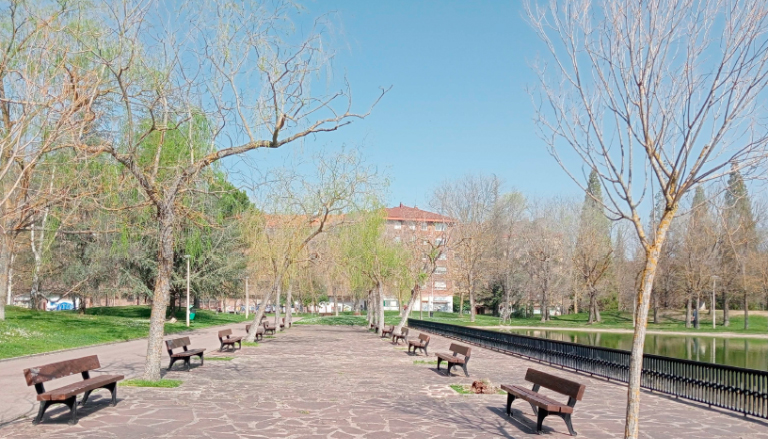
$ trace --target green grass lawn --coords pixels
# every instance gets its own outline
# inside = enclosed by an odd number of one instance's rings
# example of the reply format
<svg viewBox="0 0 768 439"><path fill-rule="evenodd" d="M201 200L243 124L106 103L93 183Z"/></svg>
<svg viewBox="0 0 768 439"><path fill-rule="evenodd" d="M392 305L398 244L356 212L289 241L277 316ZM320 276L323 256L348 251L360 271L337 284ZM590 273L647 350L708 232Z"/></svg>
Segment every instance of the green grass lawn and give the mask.
<svg viewBox="0 0 768 439"><path fill-rule="evenodd" d="M614 329L632 329L632 314L613 311L601 312L602 322L589 325L587 313L571 314L553 317L551 321L544 323L540 323L540 317L524 318L513 318L509 326L534 326L558 328L574 328L589 329L593 328ZM722 327L722 311L718 311L718 315L716 332L753 333L766 333L768 329L768 317L761 315L751 315L749 319L750 326L749 330L744 330L744 320L742 311L731 311L729 327ZM665 314L658 323L649 322L648 330L695 332L712 332L711 319L708 314L703 314L699 330L685 328L684 316ZM478 315L475 322L471 322L468 315L461 316L457 313L449 313L435 312L433 318L428 318L425 312L424 320L464 326L500 326L500 318L487 315ZM414 312L410 318L419 319L419 312Z"/></svg>
<svg viewBox="0 0 768 439"><path fill-rule="evenodd" d="M150 310L149 306L127 306L127 307L93 308L87 310L87 315L80 315L75 311L45 312L16 307L6 307L6 321L0 321L0 359L17 357L32 354L109 342L117 342L146 337L148 333ZM224 313L218 314L212 311L198 310L190 329L197 329L211 326L245 322L244 316ZM186 330L184 309L177 312L178 323L165 323L165 334L171 334Z"/></svg>
<svg viewBox="0 0 768 439"><path fill-rule="evenodd" d="M318 325L341 326L367 326L367 320L365 314L358 316L353 315L353 312L340 312L338 316L329 316L323 317L308 315L301 320L293 324L299 325ZM390 325L397 325L400 320L399 313L396 311L385 311L385 324Z"/></svg>

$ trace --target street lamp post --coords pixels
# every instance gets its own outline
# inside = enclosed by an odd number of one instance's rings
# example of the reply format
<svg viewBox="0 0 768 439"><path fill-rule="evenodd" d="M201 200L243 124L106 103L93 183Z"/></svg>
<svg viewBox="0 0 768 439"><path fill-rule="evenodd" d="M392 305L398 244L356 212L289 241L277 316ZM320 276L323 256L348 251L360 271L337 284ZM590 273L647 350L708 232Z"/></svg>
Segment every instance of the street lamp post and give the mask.
<svg viewBox="0 0 768 439"><path fill-rule="evenodd" d="M720 277L716 275L712 275L713 282L712 295L712 326L714 330L716 327L716 308L715 303L716 305L715 299L716 301L715 292L716 280Z"/></svg>
<svg viewBox="0 0 768 439"><path fill-rule="evenodd" d="M246 319L248 319L249 313L249 283L248 285L249 278L250 277L246 276L245 281L245 315Z"/></svg>
<svg viewBox="0 0 768 439"><path fill-rule="evenodd" d="M186 326L189 327L190 325L190 308L189 304L190 300L190 255L185 255L184 257L187 263L187 279L186 302Z"/></svg>

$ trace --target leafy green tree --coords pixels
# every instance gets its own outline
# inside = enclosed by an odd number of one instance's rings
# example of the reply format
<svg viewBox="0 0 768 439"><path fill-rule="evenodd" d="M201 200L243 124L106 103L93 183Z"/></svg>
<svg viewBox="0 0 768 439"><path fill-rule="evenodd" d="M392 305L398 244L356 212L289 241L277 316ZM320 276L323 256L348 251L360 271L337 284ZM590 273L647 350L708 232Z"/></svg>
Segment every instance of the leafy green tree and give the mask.
<svg viewBox="0 0 768 439"><path fill-rule="evenodd" d="M724 203L722 215L725 242L722 247L721 264L724 283L722 302L724 313L724 325L729 327L730 292L741 294L744 313L744 321L745 329L748 329L749 301L749 283L747 269L748 260L755 251L758 241L756 227L752 206L746 185L740 172L736 171L730 174L724 196Z"/></svg>
<svg viewBox="0 0 768 439"><path fill-rule="evenodd" d="M600 288L608 273L611 266L613 251L610 232L610 220L604 215L601 182L596 171L592 170L589 177L585 198L582 206L576 246L573 258L576 271L587 294L589 306L589 323L601 322L599 299ZM578 297L574 297L574 312L578 312Z"/></svg>

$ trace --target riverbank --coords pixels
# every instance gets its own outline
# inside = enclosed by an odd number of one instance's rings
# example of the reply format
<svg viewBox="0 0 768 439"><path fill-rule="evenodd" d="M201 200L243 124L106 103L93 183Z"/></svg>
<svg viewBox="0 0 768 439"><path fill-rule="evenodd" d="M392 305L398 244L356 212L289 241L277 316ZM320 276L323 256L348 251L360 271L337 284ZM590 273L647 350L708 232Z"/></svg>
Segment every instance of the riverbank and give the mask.
<svg viewBox="0 0 768 439"><path fill-rule="evenodd" d="M435 312L433 317L429 317L424 312L424 320L461 326L519 328L527 329L536 328L552 330L573 331L617 330L633 332L632 317L631 313L612 311L602 312L602 322L590 324L588 314L584 313L553 316L549 322L541 323L539 314L528 318L522 317L512 317L508 324L501 324L500 317L489 315L476 315L476 322L471 322L469 316L465 314ZM678 311L667 311L659 314L657 322L648 322L648 333L661 333L668 334L679 333L687 335L705 336L705 333L721 334L725 337L739 337L743 335L768 336L768 314L764 311L751 311L749 318L749 329L744 330L744 318L743 313L731 310L730 323L728 327L723 326L723 314L721 310L717 312L716 320L717 326L713 331L711 325L712 320L708 313L702 313L700 329L686 328L684 314ZM413 311L411 318L420 319L420 313Z"/></svg>
<svg viewBox="0 0 768 439"><path fill-rule="evenodd" d="M627 334L634 334L634 329L603 328L587 327L580 326L578 327L569 327L521 326L468 326L474 328L500 331L521 330L561 331ZM701 330L681 331L659 330L647 330L645 334L652 335L671 335L686 336L709 337L749 339L761 339L768 340L768 333L764 334L729 332L703 332Z"/></svg>

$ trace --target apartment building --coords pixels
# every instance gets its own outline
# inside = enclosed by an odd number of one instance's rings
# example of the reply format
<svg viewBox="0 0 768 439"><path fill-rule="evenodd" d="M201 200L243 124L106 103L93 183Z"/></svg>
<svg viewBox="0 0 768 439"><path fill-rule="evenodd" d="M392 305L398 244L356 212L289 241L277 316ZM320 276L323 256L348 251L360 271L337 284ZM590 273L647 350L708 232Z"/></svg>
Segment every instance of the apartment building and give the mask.
<svg viewBox="0 0 768 439"><path fill-rule="evenodd" d="M397 242L411 242L424 247L426 252L434 246L445 245L450 236L450 231L455 221L448 217L414 207L405 206L401 202L399 206L386 209L387 216L385 233L387 237ZM437 262L437 267L434 274L426 281L421 290L421 300L416 302L414 311L427 310L453 312L453 304L454 287L448 271L451 254L450 249L446 247ZM396 310L405 304L399 304L395 297L385 298L385 309Z"/></svg>

